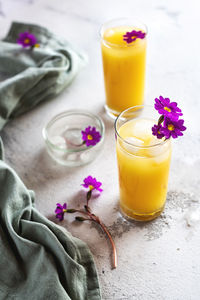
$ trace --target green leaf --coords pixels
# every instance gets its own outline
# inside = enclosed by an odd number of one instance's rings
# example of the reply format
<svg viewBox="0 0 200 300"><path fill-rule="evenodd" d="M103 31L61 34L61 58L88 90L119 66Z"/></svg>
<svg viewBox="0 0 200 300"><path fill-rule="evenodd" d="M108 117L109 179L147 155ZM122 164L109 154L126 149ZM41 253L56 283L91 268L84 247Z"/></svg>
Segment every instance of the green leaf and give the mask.
<svg viewBox="0 0 200 300"><path fill-rule="evenodd" d="M67 213L75 213L76 211L76 209L67 209Z"/></svg>
<svg viewBox="0 0 200 300"><path fill-rule="evenodd" d="M158 121L158 125L160 125L164 120L164 115L161 115Z"/></svg>
<svg viewBox="0 0 200 300"><path fill-rule="evenodd" d="M78 216L74 218L76 219L76 220L80 222L82 222L86 220L88 220L82 217Z"/></svg>
<svg viewBox="0 0 200 300"><path fill-rule="evenodd" d="M89 201L91 199L92 191L93 190L91 190L87 192L87 201Z"/></svg>

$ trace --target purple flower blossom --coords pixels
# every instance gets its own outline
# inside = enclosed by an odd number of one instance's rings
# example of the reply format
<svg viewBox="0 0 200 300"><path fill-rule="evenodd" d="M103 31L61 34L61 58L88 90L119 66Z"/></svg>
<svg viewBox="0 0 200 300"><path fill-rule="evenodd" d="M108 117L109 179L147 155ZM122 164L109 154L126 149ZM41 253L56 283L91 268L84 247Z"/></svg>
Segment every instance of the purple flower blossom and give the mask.
<svg viewBox="0 0 200 300"><path fill-rule="evenodd" d="M64 202L63 206L59 203L55 204L57 205L57 207L55 211L56 215L56 219L57 218L61 221L62 221L64 217L64 213L67 212L67 204L65 203Z"/></svg>
<svg viewBox="0 0 200 300"><path fill-rule="evenodd" d="M100 141L101 137L100 133L97 131L95 127L88 126L85 130L81 132L82 134L82 140L85 141L87 147L92 146L90 145L94 146L95 145Z"/></svg>
<svg viewBox="0 0 200 300"><path fill-rule="evenodd" d="M81 185L85 188L89 188L90 191L96 190L100 192L101 192L104 190L99 187L103 184L102 183L97 181L96 178L91 177L93 176L89 176L84 179L84 183Z"/></svg>
<svg viewBox="0 0 200 300"><path fill-rule="evenodd" d="M123 36L123 40L127 42L127 44L129 44L136 40L137 38L142 39L144 39L146 35L146 33L141 31L142 30L138 31L134 30L130 32L126 32L125 36L124 34Z"/></svg>
<svg viewBox="0 0 200 300"><path fill-rule="evenodd" d="M162 139L164 136L164 135L161 131L163 127L161 124L156 125L156 123L152 128L152 134L158 138L158 139Z"/></svg>
<svg viewBox="0 0 200 300"><path fill-rule="evenodd" d="M176 121L172 120L169 118L165 118L164 121L164 126L160 129L161 133L163 133L166 139L169 139L171 137L176 138L183 135L182 131L185 131L186 129L186 127L182 124L184 124L184 120L182 119Z"/></svg>
<svg viewBox="0 0 200 300"><path fill-rule="evenodd" d="M18 44L22 45L23 48L29 47L33 47L37 45L37 41L36 37L32 34L31 34L28 32L23 32L25 33L21 33L20 32L19 37L17 41Z"/></svg>
<svg viewBox="0 0 200 300"><path fill-rule="evenodd" d="M177 103L175 102L170 102L170 99L168 98L163 98L161 95L159 98L155 98L155 104L154 106L157 111L162 115L171 119L172 120L178 120L179 116L181 116L183 115L180 108L177 107Z"/></svg>

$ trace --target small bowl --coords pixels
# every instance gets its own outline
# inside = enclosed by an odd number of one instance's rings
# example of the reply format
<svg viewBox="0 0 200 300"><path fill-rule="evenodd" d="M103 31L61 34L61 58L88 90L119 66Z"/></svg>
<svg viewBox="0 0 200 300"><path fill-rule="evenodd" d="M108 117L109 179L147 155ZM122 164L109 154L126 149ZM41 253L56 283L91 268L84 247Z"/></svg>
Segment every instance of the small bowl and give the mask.
<svg viewBox="0 0 200 300"><path fill-rule="evenodd" d="M87 111L81 110L73 110L69 111L66 111L57 115L50 120L43 130L43 137L45 141L47 150L49 154L54 160L60 164L67 166L74 167L83 165L88 163L95 159L99 153L102 147L104 139L105 127L103 121L97 116ZM83 142L82 137L81 131L85 130L88 126L95 127L99 132L101 136L101 139L96 145L87 147Z"/></svg>

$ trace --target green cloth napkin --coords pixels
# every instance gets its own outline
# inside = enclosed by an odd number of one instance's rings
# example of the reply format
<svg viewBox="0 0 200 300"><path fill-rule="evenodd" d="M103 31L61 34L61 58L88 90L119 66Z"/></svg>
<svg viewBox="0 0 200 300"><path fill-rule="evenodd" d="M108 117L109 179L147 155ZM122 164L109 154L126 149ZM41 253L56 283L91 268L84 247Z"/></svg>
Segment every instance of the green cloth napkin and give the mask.
<svg viewBox="0 0 200 300"><path fill-rule="evenodd" d="M0 268L0 299L13 300L62 300L66 299L79 300L85 299L97 300L101 299L97 274L92 256L86 244L74 237L63 228L48 220L38 212L34 205L34 193L26 188L14 170L3 161L4 154L2 141L0 136ZM0 102L0 131L8 120L30 109L42 101L56 95L71 82L84 61L84 57L74 51L68 43L58 38L41 26L13 23L8 35L0 44L0 81ZM41 48L32 50L22 49L16 42L19 32L28 31L36 35Z"/></svg>
<svg viewBox="0 0 200 300"><path fill-rule="evenodd" d="M36 25L13 22L8 34L4 40L0 41L0 131L8 120L23 113L32 108L42 101L50 99L60 93L72 80L80 69L85 63L85 57L77 51L75 51L69 43L63 39L56 36L43 27ZM29 49L23 49L22 46L17 44L18 34L27 31L35 35L40 46L39 48Z"/></svg>
<svg viewBox="0 0 200 300"><path fill-rule="evenodd" d="M34 193L26 188L23 183L13 169L8 166L2 159L2 155L3 151L1 137L0 140L0 240L0 299L13 300L23 300L27 299L32 300L59 300L70 299L77 300L88 299L97 300L101 299L98 280L93 258L86 244L74 237L63 228L55 224L47 219L38 212L34 205Z"/></svg>

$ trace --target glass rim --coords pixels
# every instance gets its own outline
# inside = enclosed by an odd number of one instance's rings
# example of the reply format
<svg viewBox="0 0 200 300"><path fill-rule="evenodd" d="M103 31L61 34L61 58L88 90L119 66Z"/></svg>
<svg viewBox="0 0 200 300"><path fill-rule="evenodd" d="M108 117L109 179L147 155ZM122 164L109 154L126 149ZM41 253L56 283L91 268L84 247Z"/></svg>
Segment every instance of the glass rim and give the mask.
<svg viewBox="0 0 200 300"><path fill-rule="evenodd" d="M119 45L115 43L107 42L103 37L103 33L105 32L104 27L108 24L117 21L132 21L132 20L139 23L144 27L146 35L144 39L145 40L148 33L148 29L145 23L144 23L137 18L125 17L121 18L112 19L103 23L100 28L99 33L100 36L102 41L105 41L106 45L107 44L111 46L115 46L117 48L125 48L134 46L135 44L133 43L121 45Z"/></svg>
<svg viewBox="0 0 200 300"><path fill-rule="evenodd" d="M72 153L83 152L90 149L96 147L94 146L99 145L103 143L105 132L105 126L101 118L98 116L86 110L76 109L72 110L70 110L62 112L56 115L48 121L48 123L43 127L42 132L42 133L44 140L48 145L49 146L54 149L60 151L64 153ZM101 139L96 145L77 149L78 148L68 149L64 149L55 145L55 144L51 142L49 137L48 130L56 121L64 117L70 116L72 115L77 115L88 116L98 121L100 125L100 129Z"/></svg>
<svg viewBox="0 0 200 300"><path fill-rule="evenodd" d="M114 124L115 133L122 141L131 146L140 149L151 149L155 147L162 146L165 144L169 143L171 141L171 137L170 139L163 140L159 140L161 141L153 145L145 146L139 146L133 143L127 141L122 137L120 135L117 128L117 123L118 121L124 113L132 109L136 108L136 109L148 107L146 108L153 108L153 106L151 105L136 105L138 106L133 106L121 112L117 117Z"/></svg>

